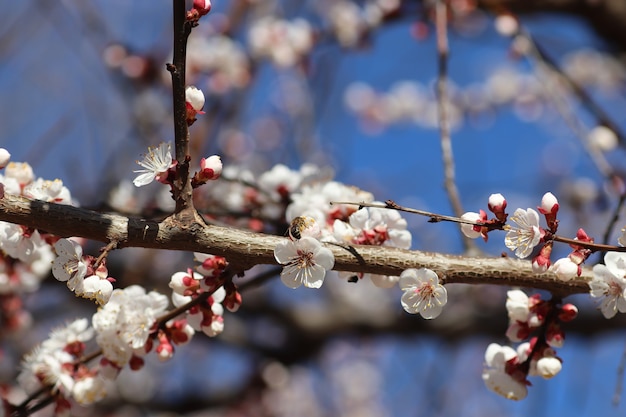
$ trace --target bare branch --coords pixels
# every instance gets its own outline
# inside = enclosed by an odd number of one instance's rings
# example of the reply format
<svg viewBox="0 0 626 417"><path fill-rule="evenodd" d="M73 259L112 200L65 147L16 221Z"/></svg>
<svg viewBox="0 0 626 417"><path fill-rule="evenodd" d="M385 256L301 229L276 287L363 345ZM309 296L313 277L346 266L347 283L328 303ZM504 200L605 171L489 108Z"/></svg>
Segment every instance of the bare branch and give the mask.
<svg viewBox="0 0 626 417"><path fill-rule="evenodd" d="M173 190L177 213L188 207L193 208L192 189L189 179L189 132L186 114L185 81L187 40L191 30L191 23L186 20L185 0L173 0L173 22L174 32L173 55L173 63L167 65L167 69L171 73L172 81L173 111L175 136L175 158L178 162L176 169L176 178L173 185Z"/></svg>

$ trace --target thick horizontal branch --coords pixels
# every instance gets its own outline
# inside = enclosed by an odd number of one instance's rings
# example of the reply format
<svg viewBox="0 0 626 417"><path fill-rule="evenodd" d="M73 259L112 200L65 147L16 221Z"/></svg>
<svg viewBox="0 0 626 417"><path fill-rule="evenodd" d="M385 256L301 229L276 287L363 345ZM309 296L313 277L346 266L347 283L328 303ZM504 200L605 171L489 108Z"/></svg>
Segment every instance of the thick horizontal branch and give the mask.
<svg viewBox="0 0 626 417"><path fill-rule="evenodd" d="M131 218L113 214L106 214L75 207L44 202L6 194L0 201L0 220L35 228L62 237L75 236L102 242L116 241L119 247L137 247L202 252L226 257L231 264L244 270L258 264L277 264L273 252L278 242L286 238L226 227L207 225L195 211L184 211L159 222L138 218ZM553 273L534 274L530 262L507 258L468 257L374 246L355 246L344 247L328 244L335 255L335 270L390 275L399 275L404 269L425 267L435 271L445 283L489 284L528 287L549 290L562 296L589 291L586 281L592 278L590 271L586 269L579 279L568 282L558 281Z"/></svg>

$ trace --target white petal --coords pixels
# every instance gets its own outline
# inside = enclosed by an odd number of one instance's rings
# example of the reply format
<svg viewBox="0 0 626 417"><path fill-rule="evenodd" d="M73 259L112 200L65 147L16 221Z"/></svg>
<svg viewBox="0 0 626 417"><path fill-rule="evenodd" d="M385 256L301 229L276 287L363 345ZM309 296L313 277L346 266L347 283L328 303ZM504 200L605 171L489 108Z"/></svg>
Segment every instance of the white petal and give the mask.
<svg viewBox="0 0 626 417"><path fill-rule="evenodd" d="M620 278L624 278L626 275L626 253L614 252L607 252L604 258L605 263L606 267L610 270L612 274Z"/></svg>
<svg viewBox="0 0 626 417"><path fill-rule="evenodd" d="M133 184L137 187L140 187L149 184L154 180L156 175L154 172L150 171L151 172L146 172L139 175L133 180ZM140 172L142 171L138 171L136 172Z"/></svg>
<svg viewBox="0 0 626 417"><path fill-rule="evenodd" d="M420 285L421 283L417 276L417 269L412 268L403 271L400 276L399 283L400 288L405 291L411 288L414 288Z"/></svg>
<svg viewBox="0 0 626 417"><path fill-rule="evenodd" d="M315 254L314 259L315 264L320 266L326 270L330 270L334 267L335 259L333 254L331 250L322 246Z"/></svg>
<svg viewBox="0 0 626 417"><path fill-rule="evenodd" d="M274 256L276 260L280 264L286 264L290 262L293 258L297 256L297 250L295 246L294 242L287 240L281 240L277 245L274 251Z"/></svg>
<svg viewBox="0 0 626 417"><path fill-rule="evenodd" d="M326 269L319 265L315 265L305 269L307 269L307 274L303 281L304 285L309 288L314 288L316 289L321 287L323 283L326 273Z"/></svg>
<svg viewBox="0 0 626 417"><path fill-rule="evenodd" d="M293 289L297 288L303 284L300 278L300 272L298 268L289 265L284 267L281 273L281 281L288 287Z"/></svg>

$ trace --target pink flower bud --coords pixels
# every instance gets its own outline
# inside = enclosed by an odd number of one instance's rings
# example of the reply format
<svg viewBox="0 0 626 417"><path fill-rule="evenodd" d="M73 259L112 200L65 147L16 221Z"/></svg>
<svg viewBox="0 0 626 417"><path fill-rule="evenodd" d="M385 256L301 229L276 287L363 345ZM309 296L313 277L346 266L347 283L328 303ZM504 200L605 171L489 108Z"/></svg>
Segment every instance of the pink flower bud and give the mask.
<svg viewBox="0 0 626 417"><path fill-rule="evenodd" d="M188 86L185 91L186 102L197 112L202 114L201 111L205 103L205 99L204 95L201 90L193 86Z"/></svg>
<svg viewBox="0 0 626 417"><path fill-rule="evenodd" d="M488 205L489 209L493 212L497 211L501 211L505 209L507 204L506 200L502 194L498 193L496 194L491 194L488 201Z"/></svg>
<svg viewBox="0 0 626 417"><path fill-rule="evenodd" d="M203 181L214 180L218 179L222 172L223 167L220 156L215 155L206 158L202 158L200 163L201 171L199 174L199 179Z"/></svg>
<svg viewBox="0 0 626 417"><path fill-rule="evenodd" d="M197 13L201 16L208 14L211 9L212 5L211 4L211 0L194 0L193 3L193 8L199 12Z"/></svg>
<svg viewBox="0 0 626 417"><path fill-rule="evenodd" d="M488 207L491 212L493 212L497 219L501 222L506 222L508 215L504 212L507 206L507 202L503 195L498 193L499 194L494 194L490 195L488 202Z"/></svg>
<svg viewBox="0 0 626 417"><path fill-rule="evenodd" d="M556 214L559 208L559 204L557 199L552 193L548 192L543 195L541 203L541 207L539 207L539 211L543 214Z"/></svg>
<svg viewBox="0 0 626 417"><path fill-rule="evenodd" d="M462 223L461 228L462 232L466 237L474 239L482 236L482 227L469 224ZM487 215L481 209L481 213L469 212L464 213L461 217L463 219L471 222L478 223L483 222L487 220Z"/></svg>
<svg viewBox="0 0 626 417"><path fill-rule="evenodd" d="M564 322L568 322L572 320L577 316L578 312L578 310L576 306L570 303L569 303L562 306L558 316L559 320L563 321Z"/></svg>
<svg viewBox="0 0 626 417"><path fill-rule="evenodd" d="M537 273L541 273L546 272L551 265L550 257L552 250L552 242L549 242L541 248L540 252L537 256L533 258L532 263L533 272Z"/></svg>

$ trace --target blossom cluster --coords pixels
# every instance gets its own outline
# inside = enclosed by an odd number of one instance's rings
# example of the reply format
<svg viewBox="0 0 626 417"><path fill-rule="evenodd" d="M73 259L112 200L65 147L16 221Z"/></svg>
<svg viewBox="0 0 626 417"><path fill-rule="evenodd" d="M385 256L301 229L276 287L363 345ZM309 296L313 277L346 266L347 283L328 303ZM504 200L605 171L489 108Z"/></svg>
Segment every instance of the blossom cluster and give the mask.
<svg viewBox="0 0 626 417"><path fill-rule="evenodd" d="M52 263L52 273L57 280L67 283L68 288L78 296L89 299L93 299L100 305L105 305L109 300L113 291L113 285L114 279L108 276L108 272L105 259L98 265L95 264L95 259L91 256L83 254L81 245L75 241L67 239L60 239L55 243L54 248L57 256Z"/></svg>
<svg viewBox="0 0 626 417"><path fill-rule="evenodd" d="M242 301L241 297L235 285L231 283L225 283L221 276L228 264L225 258L207 254L195 253L195 259L201 264L196 267L196 271L190 270L173 274L170 280L169 287L173 290L172 301L176 308L200 300L184 312L183 318L194 331L200 331L211 337L218 335L224 330L223 312L225 307L231 312L237 311Z"/></svg>
<svg viewBox="0 0 626 417"><path fill-rule="evenodd" d="M593 267L593 279L589 283L591 297L601 299L599 308L605 318L609 319L615 316L617 312L626 313L626 253L607 252L604 258L604 264L598 264Z"/></svg>
<svg viewBox="0 0 626 417"><path fill-rule="evenodd" d="M22 295L38 290L41 281L48 275L54 255L52 247L57 238L52 235L24 226L1 221L0 226L0 323L5 331L14 332L29 326L31 322L30 314L23 308ZM36 177L31 166L24 162L10 162L11 155L6 149L0 148L0 169L5 169L4 174L0 174L0 195L8 194L60 204L74 204L70 192L60 179L50 180Z"/></svg>
<svg viewBox="0 0 626 417"><path fill-rule="evenodd" d="M548 301L542 300L539 294L528 297L522 290L512 290L507 293L506 306L510 323L506 333L507 338L513 342L521 342L516 349L494 343L490 344L485 353L485 368L482 376L485 383L489 389L509 399L518 400L527 397L527 388L530 384L527 376L540 376L546 379L550 379L559 373L562 367L562 360L556 356L555 348L563 347L564 335L559 323L574 320L579 310L572 304L560 304L553 300ZM532 332L537 334L531 338Z"/></svg>
<svg viewBox="0 0 626 417"><path fill-rule="evenodd" d="M498 229L506 230L505 245L520 258L526 258L532 254L536 247L540 248L532 260L532 268L535 273L541 273L551 270L561 281L568 281L581 275L582 270L581 266L592 252L585 244L594 242L581 227L578 231L574 242L569 245L573 249L568 256L557 260L553 265L551 259L552 248L559 224L557 217L559 206L558 200L552 193L548 192L542 197L541 204L538 208L538 212L531 208L524 209L518 208L509 218L506 212L507 203L505 198L500 194L492 194L489 198L488 208L496 216L490 220L482 209L479 213L471 212L466 213L461 217L466 223L461 223L461 229L466 236L472 238L482 237L486 241L490 231ZM540 226L540 213L545 217L546 228ZM506 224L508 218L514 225Z"/></svg>
<svg viewBox="0 0 626 417"><path fill-rule="evenodd" d="M32 394L44 388L50 388L55 395L55 415L65 415L71 407L70 398L83 405L87 405L104 398L106 391L106 381L111 374L103 371L100 365L90 367L79 362L85 351L86 343L94 337L94 329L90 327L87 319L77 319L64 327L53 330L48 338L24 358L21 371L17 378L17 382L28 394Z"/></svg>
<svg viewBox="0 0 626 417"><path fill-rule="evenodd" d="M273 63L280 67L292 67L309 53L314 43L314 34L311 26L307 20L301 18L290 21L283 20L270 16L266 16L254 22L248 34L251 54L258 57L266 57L272 60Z"/></svg>
<svg viewBox="0 0 626 417"><path fill-rule="evenodd" d="M23 369L18 378L18 383L28 393L33 393L44 387L52 390L55 395L56 414L69 410L72 400L84 405L98 401L106 396L108 381L114 380L124 366L136 371L144 365L144 356L153 351L161 361L172 359L176 347L188 343L197 330L214 337L223 330L223 306L235 312L241 303L241 297L233 283L225 284L220 277L227 265L225 258L197 253L196 259L200 262L195 271L174 273L169 284L173 291L172 300L176 307L182 307L180 315L164 320L169 302L166 296L155 291L149 292L137 285L111 291L107 297L100 296L98 300L102 305L92 318L92 328L88 324L88 319L79 319L62 329L53 331L49 338L24 358ZM81 279L92 266L92 260L81 255L80 245L70 240L62 239L57 242L55 248L59 254L52 267L56 273L68 275L68 287L78 293L80 288L88 288L87 279ZM102 359L95 365L90 367L81 361L85 353L86 343L93 339L102 352Z"/></svg>

